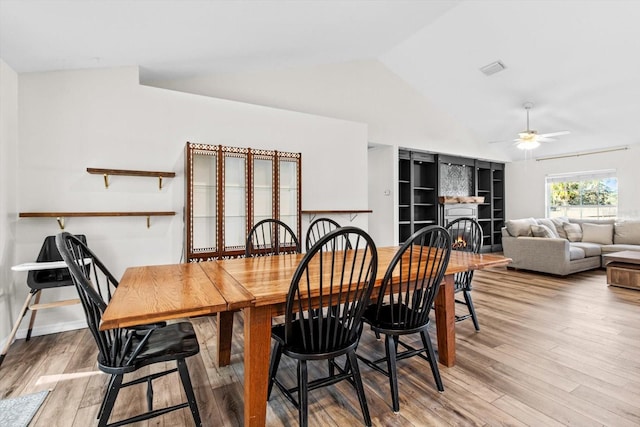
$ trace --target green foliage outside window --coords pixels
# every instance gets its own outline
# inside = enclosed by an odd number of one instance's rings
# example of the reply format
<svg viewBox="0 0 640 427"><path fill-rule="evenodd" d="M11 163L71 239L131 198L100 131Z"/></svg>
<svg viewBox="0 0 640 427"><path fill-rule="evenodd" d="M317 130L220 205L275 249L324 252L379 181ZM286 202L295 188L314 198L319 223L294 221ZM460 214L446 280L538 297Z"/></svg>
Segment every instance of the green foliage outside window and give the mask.
<svg viewBox="0 0 640 427"><path fill-rule="evenodd" d="M618 198L617 179L614 175L599 179L553 180L547 185L548 195L549 217L564 216L583 218L596 218L615 217L617 213Z"/></svg>

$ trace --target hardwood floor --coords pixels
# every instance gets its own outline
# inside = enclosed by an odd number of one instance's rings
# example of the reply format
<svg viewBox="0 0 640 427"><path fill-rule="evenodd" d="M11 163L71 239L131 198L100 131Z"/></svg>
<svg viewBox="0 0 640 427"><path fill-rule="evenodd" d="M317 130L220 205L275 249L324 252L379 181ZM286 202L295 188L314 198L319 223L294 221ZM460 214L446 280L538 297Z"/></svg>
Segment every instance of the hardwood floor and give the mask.
<svg viewBox="0 0 640 427"><path fill-rule="evenodd" d="M497 268L475 273L473 298L481 324L481 332L476 333L470 320L457 324L457 365L452 368L440 367L445 393L437 392L428 364L417 358L399 362L400 414L392 414L387 378L360 364L373 424L377 426L518 425L640 426L640 291L608 287L604 270L596 270L563 278ZM0 397L13 397L45 389L52 390L33 422L33 426L93 426L108 377L97 370L95 344L86 329L16 341L0 369ZM189 359L189 366L204 426L240 426L243 420L242 314L238 313L235 322L231 366L219 369L214 366L215 317L193 319L201 345L200 355ZM310 393L310 425L343 427L363 424L355 392L347 382ZM269 426L297 425L297 412L278 390L274 391L268 406L267 422ZM117 401L112 420L132 414L143 407L145 390L143 386L123 391ZM179 400L183 394L176 374L154 382L156 407ZM192 426L190 414L184 409L135 426ZM372 333L365 328L359 350L368 353L383 351L383 341L376 341ZM295 381L295 367L290 363L281 366L280 373Z"/></svg>

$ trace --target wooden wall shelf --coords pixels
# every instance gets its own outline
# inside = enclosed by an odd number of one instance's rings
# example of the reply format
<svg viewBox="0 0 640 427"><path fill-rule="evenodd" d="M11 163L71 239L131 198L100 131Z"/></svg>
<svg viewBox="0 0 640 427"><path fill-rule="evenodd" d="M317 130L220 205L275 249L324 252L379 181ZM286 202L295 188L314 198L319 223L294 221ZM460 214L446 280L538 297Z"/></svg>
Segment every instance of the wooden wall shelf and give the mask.
<svg viewBox="0 0 640 427"><path fill-rule="evenodd" d="M87 172L91 174L98 174L103 175L104 179L105 188L109 188L109 181L108 179L109 175L137 176L144 177L157 177L159 180L159 189L162 189L162 178L172 178L176 176L175 172L151 171L129 170L113 169L91 168L86 168Z"/></svg>
<svg viewBox="0 0 640 427"><path fill-rule="evenodd" d="M175 216L175 211L150 211L146 212L19 212L19 218L56 218L61 230L64 229L64 217L96 217L119 216L140 216L147 217L147 227L150 228L150 216Z"/></svg>
<svg viewBox="0 0 640 427"><path fill-rule="evenodd" d="M311 215L310 221L313 221L318 214L350 214L350 221L352 221L356 218L358 214L363 213L372 213L372 210L302 210L301 213L303 214L307 214Z"/></svg>

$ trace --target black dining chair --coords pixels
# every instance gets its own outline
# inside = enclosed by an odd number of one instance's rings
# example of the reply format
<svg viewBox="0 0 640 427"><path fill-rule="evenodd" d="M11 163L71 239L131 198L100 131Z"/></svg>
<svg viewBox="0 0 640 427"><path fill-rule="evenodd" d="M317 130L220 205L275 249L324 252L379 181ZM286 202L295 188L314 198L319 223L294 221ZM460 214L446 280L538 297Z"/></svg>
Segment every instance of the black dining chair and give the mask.
<svg viewBox="0 0 640 427"><path fill-rule="evenodd" d="M69 270L83 306L89 329L97 345L98 351L98 368L111 376L103 401L97 415L99 421L98 426L117 426L137 422L159 416L178 409L189 407L196 427L202 425L186 362L186 358L199 354L199 345L193 326L188 322L179 322L167 325L163 323L137 326L135 328L100 330L102 315L110 300L118 282L96 255L81 240L65 231L56 236L56 245ZM147 383L147 412L127 419L108 424L109 419L119 392L122 388ZM158 409L153 408L153 389L152 380L178 371L188 401ZM158 371L124 382L124 375L132 373L145 366L176 360L177 368ZM84 262L88 258L90 263Z"/></svg>
<svg viewBox="0 0 640 427"><path fill-rule="evenodd" d="M469 252L478 254L481 250L483 245L483 232L479 222L472 218L465 217L459 218L449 223L446 227L452 239L452 250ZM481 330L471 296L472 284L474 270L464 272L456 273L454 277L455 284L454 288L454 292L458 294L462 293L464 300L457 298L454 302L467 306L468 314L455 316L456 322L462 321L471 318L476 331Z"/></svg>
<svg viewBox="0 0 640 427"><path fill-rule="evenodd" d="M308 228L305 241L306 243L306 249L307 251L322 237L331 231L337 228L341 227L339 223L332 219L328 218L318 218L311 223Z"/></svg>
<svg viewBox="0 0 640 427"><path fill-rule="evenodd" d="M309 391L345 380L352 384L356 390L366 426L372 425L355 352L361 331L361 316L368 303L375 281L377 270L377 251L374 242L367 233L357 227L345 227L331 231L320 239L303 258L294 274L287 297L284 324L272 327L272 337L275 343L272 353L269 374L270 381L268 392L270 397L274 383L298 409L300 426L308 426L308 395ZM297 366L297 384L288 387L277 376L282 355L295 359ZM318 374L319 378L309 380L308 364L315 361L329 361L328 375ZM346 355L346 362L341 366L334 359ZM351 242L351 249L337 250L345 247L345 241Z"/></svg>
<svg viewBox="0 0 640 427"><path fill-rule="evenodd" d="M290 253L300 253L301 250L299 241L294 232L287 224L279 220L273 219L266 219L260 221L253 226L250 231L247 238L245 250L245 256L250 257L276 255Z"/></svg>
<svg viewBox="0 0 640 427"><path fill-rule="evenodd" d="M436 357L428 329L430 325L429 315L436 295L448 264L451 250L451 241L448 233L442 226L428 226L416 232L407 239L394 256L382 280L376 303L368 306L363 315L363 323L368 324L374 333L385 336L385 356L375 359L363 356L364 351L358 351L358 357L372 368L388 377L391 391L393 411L399 413L399 399L397 373L397 362L415 356L422 358L429 363L438 391L444 391ZM417 348L400 340L400 336L420 334L422 346ZM402 349L398 351L400 345Z"/></svg>
<svg viewBox="0 0 640 427"><path fill-rule="evenodd" d="M0 366L16 334L19 326L29 309L31 313L26 337L26 341L30 340L38 309L39 310L58 307L80 303L78 299L68 299L49 302L44 304L40 304L40 300L43 290L70 286L74 286L67 267L43 269L32 269L27 272L27 284L30 289L22 308L15 322L7 342L0 355ZM60 262L62 258L56 247L55 239L55 235L45 237L38 255L36 259L36 263ZM83 235L77 235L85 244L87 238ZM34 303L30 304L33 299Z"/></svg>

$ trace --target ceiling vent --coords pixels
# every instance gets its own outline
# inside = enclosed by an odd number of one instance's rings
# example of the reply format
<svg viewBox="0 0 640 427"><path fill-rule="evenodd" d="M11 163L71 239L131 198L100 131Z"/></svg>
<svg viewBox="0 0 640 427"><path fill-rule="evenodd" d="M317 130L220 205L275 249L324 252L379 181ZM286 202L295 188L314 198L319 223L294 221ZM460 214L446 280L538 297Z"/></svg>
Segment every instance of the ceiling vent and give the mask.
<svg viewBox="0 0 640 427"><path fill-rule="evenodd" d="M494 62L480 68L480 71L486 75L487 76L489 76L499 72L505 69L507 67L499 60Z"/></svg>

